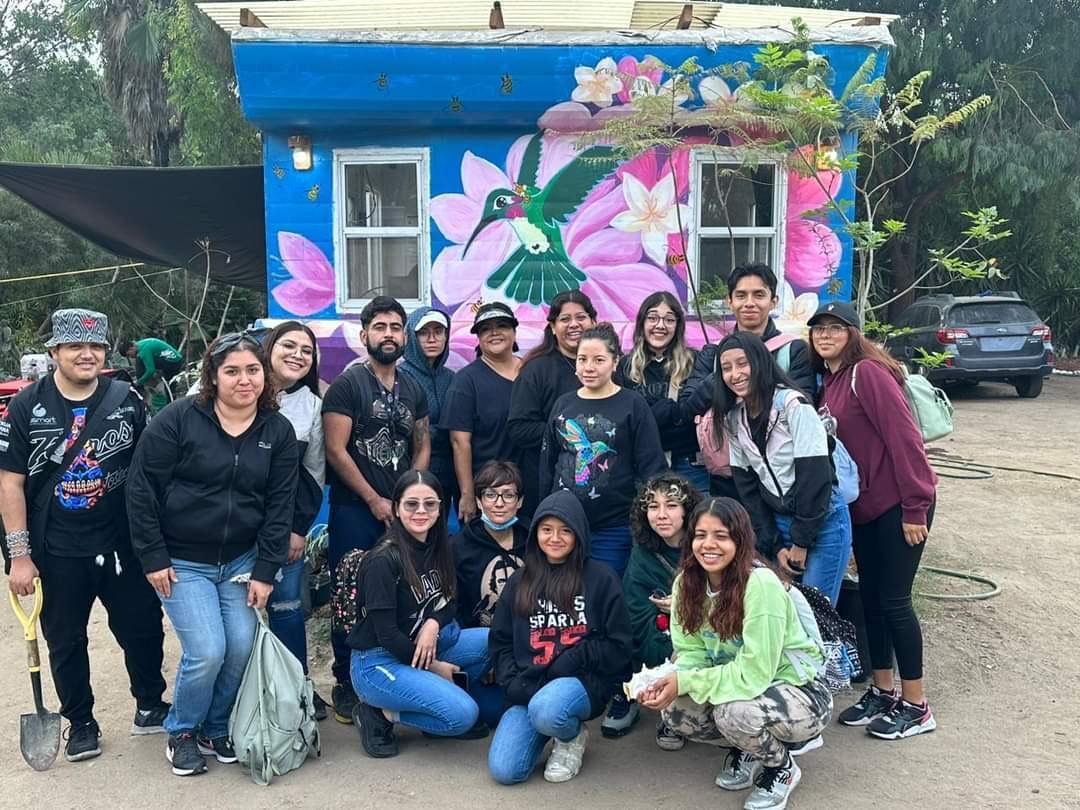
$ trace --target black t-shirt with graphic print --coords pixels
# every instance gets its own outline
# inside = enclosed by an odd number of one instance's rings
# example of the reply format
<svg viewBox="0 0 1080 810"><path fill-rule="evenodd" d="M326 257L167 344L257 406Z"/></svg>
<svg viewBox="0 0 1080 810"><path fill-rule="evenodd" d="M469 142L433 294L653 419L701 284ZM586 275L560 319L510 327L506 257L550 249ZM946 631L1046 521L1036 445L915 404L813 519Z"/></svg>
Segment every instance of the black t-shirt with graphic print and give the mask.
<svg viewBox="0 0 1080 810"><path fill-rule="evenodd" d="M668 468L655 419L643 397L635 391L621 389L612 396L602 399L584 399L576 392L565 394L554 403L541 455L541 497L563 488L572 491L581 502L592 530L628 525L631 504L638 484Z"/></svg>
<svg viewBox="0 0 1080 810"><path fill-rule="evenodd" d="M342 414L352 418L352 430L347 447L350 457L370 486L382 497L389 498L399 477L411 467L415 450L413 439L415 422L428 416L428 403L423 389L407 375L397 372L393 390L386 389L370 369L365 364L357 364L343 372L329 387L323 401L322 412ZM339 504L355 503L361 499L334 472L329 464L327 471L331 502Z"/></svg>
<svg viewBox="0 0 1080 810"><path fill-rule="evenodd" d="M44 524L44 542L37 536L30 538L35 555L42 550L59 557L85 557L128 551L129 544L124 489L135 444L146 424L146 408L141 398L133 391L118 408L108 415L63 472L50 499L45 524L28 514L28 522L33 528ZM104 396L109 380L102 377L94 394L87 400L73 401L63 398L50 375L19 394L10 404L6 422L0 423L0 469L28 476L25 488L28 512L39 489L57 470L49 458L66 452L87 425Z"/></svg>
<svg viewBox="0 0 1080 810"><path fill-rule="evenodd" d="M437 564L436 548L407 536L401 552L386 539L362 560L358 581L358 606L360 614L346 641L350 648L360 650L383 647L403 663L411 663L419 630L428 619L434 618L441 628L453 620L456 613L456 604L447 598ZM413 586L405 576L400 553L408 553L420 583L419 589Z"/></svg>

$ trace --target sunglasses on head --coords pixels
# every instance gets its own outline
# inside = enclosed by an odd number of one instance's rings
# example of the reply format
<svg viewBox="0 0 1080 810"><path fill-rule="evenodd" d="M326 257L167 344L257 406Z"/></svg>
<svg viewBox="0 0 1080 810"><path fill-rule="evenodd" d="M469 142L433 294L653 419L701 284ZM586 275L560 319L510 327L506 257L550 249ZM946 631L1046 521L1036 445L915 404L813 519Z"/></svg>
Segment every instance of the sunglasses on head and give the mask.
<svg viewBox="0 0 1080 810"><path fill-rule="evenodd" d="M262 344L253 336L244 332L233 332L221 336L217 339L211 352L211 356L217 358L233 350L242 345L246 344L258 350L262 350Z"/></svg>

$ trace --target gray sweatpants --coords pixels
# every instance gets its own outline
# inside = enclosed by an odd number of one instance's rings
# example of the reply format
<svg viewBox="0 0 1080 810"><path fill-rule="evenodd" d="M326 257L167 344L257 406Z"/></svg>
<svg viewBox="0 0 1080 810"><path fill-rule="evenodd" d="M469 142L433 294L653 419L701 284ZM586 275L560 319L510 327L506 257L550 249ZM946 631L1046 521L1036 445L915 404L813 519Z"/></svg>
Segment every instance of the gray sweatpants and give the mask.
<svg viewBox="0 0 1080 810"><path fill-rule="evenodd" d="M739 749L759 760L766 766L779 766L786 760L786 742L801 742L819 735L830 721L833 706L831 693L823 681L817 680L800 687L784 684L773 685L756 699L718 704L699 704L686 695L679 696L662 714L664 722L674 731L692 741Z"/></svg>

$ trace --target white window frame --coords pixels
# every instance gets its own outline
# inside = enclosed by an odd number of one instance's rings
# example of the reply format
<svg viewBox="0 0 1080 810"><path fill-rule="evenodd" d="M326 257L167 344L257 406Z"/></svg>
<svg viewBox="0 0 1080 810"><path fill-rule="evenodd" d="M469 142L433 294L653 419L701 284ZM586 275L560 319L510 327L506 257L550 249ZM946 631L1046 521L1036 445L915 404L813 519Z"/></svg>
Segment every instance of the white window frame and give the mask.
<svg viewBox="0 0 1080 810"><path fill-rule="evenodd" d="M701 225L700 204L703 198L702 176L705 165L729 166L736 169L746 163L746 153L731 147L705 146L692 149L690 156L691 180L689 190L688 206L690 211L688 255L695 285L700 287L702 278L699 260L701 238L724 239L746 237L764 236L773 238L772 249L768 263L778 279L778 296L784 280L784 261L787 224L786 209L788 187L786 165L784 156L756 156L757 165L774 165L774 190L772 220L774 225L770 227L731 227L730 232L727 227L706 227Z"/></svg>
<svg viewBox="0 0 1080 810"><path fill-rule="evenodd" d="M350 148L334 150L334 182L333 217L337 307L340 313L358 314L371 298L349 298L347 241L349 237L412 237L418 239L418 298L398 299L408 312L431 302L430 281L431 253L429 217L430 153L428 148ZM389 227L347 226L346 181L346 167L358 165L378 165L412 163L416 168L418 215L417 225Z"/></svg>

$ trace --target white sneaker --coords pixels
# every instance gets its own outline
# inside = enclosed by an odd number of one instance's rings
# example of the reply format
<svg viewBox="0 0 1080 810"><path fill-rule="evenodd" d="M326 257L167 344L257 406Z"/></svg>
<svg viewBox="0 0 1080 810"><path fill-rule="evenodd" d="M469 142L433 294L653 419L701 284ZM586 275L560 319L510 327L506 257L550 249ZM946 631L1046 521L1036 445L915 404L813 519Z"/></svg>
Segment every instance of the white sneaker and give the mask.
<svg viewBox="0 0 1080 810"><path fill-rule="evenodd" d="M715 777L715 784L722 789L734 791L740 790L750 787L761 772L762 768L761 763L749 754L733 748L729 749L723 770Z"/></svg>
<svg viewBox="0 0 1080 810"><path fill-rule="evenodd" d="M568 781L579 773L588 736L588 730L583 726L578 736L567 742L555 740L544 770L544 777L547 782L559 783Z"/></svg>
<svg viewBox="0 0 1080 810"><path fill-rule="evenodd" d="M781 766L764 768L755 780L755 787L744 804L744 810L784 810L787 806L790 795L801 779L801 771L795 760L789 756L787 763Z"/></svg>

